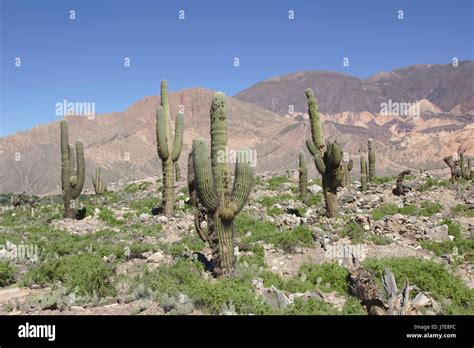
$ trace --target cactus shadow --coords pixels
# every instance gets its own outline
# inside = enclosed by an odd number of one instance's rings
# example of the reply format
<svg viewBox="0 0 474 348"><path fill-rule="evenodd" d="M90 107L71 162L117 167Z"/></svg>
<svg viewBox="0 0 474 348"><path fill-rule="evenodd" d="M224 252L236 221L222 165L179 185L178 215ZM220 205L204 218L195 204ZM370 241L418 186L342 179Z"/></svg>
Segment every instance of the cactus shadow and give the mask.
<svg viewBox="0 0 474 348"><path fill-rule="evenodd" d="M211 261L208 260L205 255L200 252L195 252L191 255L193 255L193 259L203 264L205 271L209 272L213 272L215 267L215 263Z"/></svg>

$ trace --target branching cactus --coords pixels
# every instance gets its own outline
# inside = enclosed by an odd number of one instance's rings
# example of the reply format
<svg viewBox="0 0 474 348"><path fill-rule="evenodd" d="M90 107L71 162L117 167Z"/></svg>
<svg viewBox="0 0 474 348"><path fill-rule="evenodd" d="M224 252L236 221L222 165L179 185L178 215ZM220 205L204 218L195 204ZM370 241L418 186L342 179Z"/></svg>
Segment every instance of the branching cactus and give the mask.
<svg viewBox="0 0 474 348"><path fill-rule="evenodd" d="M184 125L184 116L181 112L177 114L175 122L175 132L174 141L172 141L170 119L170 108L166 80L161 80L161 106L158 107L156 118L156 128L157 146L158 154L162 163L162 191L163 209L165 216L172 216L174 211L175 191L175 175L174 170L182 149Z"/></svg>
<svg viewBox="0 0 474 348"><path fill-rule="evenodd" d="M100 195L104 193L106 189L106 185L104 183L102 179L101 173L101 169L99 168L97 168L94 176L92 176L92 181L93 185L96 195Z"/></svg>
<svg viewBox="0 0 474 348"><path fill-rule="evenodd" d="M234 219L247 202L253 182L253 173L249 161L250 157L247 150L243 150L238 154L235 169L235 178L231 189L231 175L226 158L227 134L226 126L227 120L227 115L225 95L221 93L216 93L213 98L210 112L211 120L211 153L209 157L209 149L203 138L196 138L193 143L194 158L193 162L199 202L208 210L209 232L208 241L212 249L215 276L232 274L235 264L234 249Z"/></svg>
<svg viewBox="0 0 474 348"><path fill-rule="evenodd" d="M300 197L304 199L306 195L307 191L308 179L308 168L307 168L305 156L303 151L299 151L299 166L298 170L299 174L299 191Z"/></svg>
<svg viewBox="0 0 474 348"><path fill-rule="evenodd" d="M307 95L311 129L311 139L306 139L306 144L309 151L313 156L317 170L322 176L323 192L326 204L326 212L328 217L334 217L337 212L337 188L342 185L344 178L344 172L342 159L343 154L337 142L332 143L328 142L325 147L322 127L317 107L317 102L312 90L307 88L306 93Z"/></svg>
<svg viewBox="0 0 474 348"><path fill-rule="evenodd" d="M64 212L64 217L74 219L76 218L76 208L78 208L78 200L84 184L85 178L85 165L83 144L80 140L76 141L76 146L70 145L69 143L68 130L68 124L67 120L62 120L60 123L60 138L61 148L62 170L62 186L65 214Z"/></svg>
<svg viewBox="0 0 474 348"><path fill-rule="evenodd" d="M369 139L368 142L368 150L369 174L368 178L370 182L371 181L376 178L376 160L375 149L373 139Z"/></svg>
<svg viewBox="0 0 474 348"><path fill-rule="evenodd" d="M360 159L360 163L361 181L361 190L362 192L366 191L367 187L367 164L366 160L365 155L361 155Z"/></svg>
<svg viewBox="0 0 474 348"><path fill-rule="evenodd" d="M458 167L459 163L459 159L457 157L456 159L457 155L455 153L456 157L450 156L445 157L443 160L450 169L451 177L451 183L455 183L460 176L461 175L461 171Z"/></svg>

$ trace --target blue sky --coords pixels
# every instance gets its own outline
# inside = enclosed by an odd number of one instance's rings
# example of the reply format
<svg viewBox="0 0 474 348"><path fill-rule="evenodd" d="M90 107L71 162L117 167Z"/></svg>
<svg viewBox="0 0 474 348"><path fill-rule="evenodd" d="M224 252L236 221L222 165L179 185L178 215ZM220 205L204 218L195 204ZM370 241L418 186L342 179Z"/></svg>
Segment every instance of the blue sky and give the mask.
<svg viewBox="0 0 474 348"><path fill-rule="evenodd" d="M166 78L172 91L198 85L232 95L260 81L286 73L305 70L331 70L366 78L378 72L416 64L448 64L454 56L464 60L473 60L473 2L469 0L392 0L333 0L329 1L305 0L190 0L186 1L116 0L0 0L1 44L0 137L56 120L55 103L65 100L76 102L95 102L97 113L121 111L142 97L159 94L159 81ZM342 67L342 57L349 57L350 67ZM295 10L295 20L288 20L288 10ZM131 67L124 67L124 57L131 57ZM76 20L69 20L70 9L76 10ZM15 68L15 57L21 57L22 67ZM179 10L185 10L185 20L178 20ZM404 10L404 20L398 20L396 12ZM240 67L234 67L234 57L240 57Z"/></svg>

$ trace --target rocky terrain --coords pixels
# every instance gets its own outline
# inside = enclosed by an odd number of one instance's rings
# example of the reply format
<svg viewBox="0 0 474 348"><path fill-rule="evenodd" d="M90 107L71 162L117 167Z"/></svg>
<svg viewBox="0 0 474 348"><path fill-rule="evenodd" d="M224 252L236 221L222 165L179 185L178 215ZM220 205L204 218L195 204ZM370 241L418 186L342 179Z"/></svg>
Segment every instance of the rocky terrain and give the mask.
<svg viewBox="0 0 474 348"><path fill-rule="evenodd" d="M474 191L470 182L462 181L454 185L444 178L435 178L429 172L408 177L406 183L411 190L404 197L392 195L394 177L379 177L362 193L354 174L352 183L338 192L339 214L336 218L325 218L320 179L310 180L307 198L303 201L297 196L297 172L261 172L250 196L250 200L236 220L236 273L230 278L213 278L209 271L210 249L199 238L194 229L193 209L189 204L187 185L184 181L178 182L175 217L153 215L151 210L161 202L160 177L130 181L123 179L108 185L108 192L102 196L87 194L81 196L81 202L88 210L83 220L63 219L61 196L43 197L40 203L15 207L2 205L0 215L0 255L16 262L0 261L0 314L222 314L367 314L368 310L350 290L350 279L357 276L358 269L369 270L376 275L374 285L383 293L381 277L386 267L392 272L400 288L408 279L411 292L410 314L474 314Z"/></svg>
<svg viewBox="0 0 474 348"><path fill-rule="evenodd" d="M467 156L474 156L474 75L473 62L467 60L456 67L449 65L420 65L378 74L366 80L331 72L300 72L264 81L232 97L227 98L229 106L229 147L234 150L244 146L257 150L257 171L297 168L298 150L304 147L303 139L309 135L304 90L309 87L313 88L318 98L324 130L329 140L337 139L348 154L357 162L359 154L365 152L368 138L374 138L378 156L378 172L383 175L393 175L404 169L428 169L440 175L449 172L441 158L463 150ZM160 97L150 96L138 101L123 111L105 115L97 115L93 121L84 116L67 116L71 130L71 143L79 136L84 142L87 166L86 187L91 187L90 175L100 166L103 170L104 180L114 182L123 178L138 179L160 174L161 167L156 151L155 116ZM37 126L28 131L0 138L0 192L24 192L43 195L60 193L59 121L50 124ZM200 88L193 88L170 93L172 119L178 110L184 111L185 123L183 154L189 152L192 139L198 136L209 138L209 110L213 91ZM388 102L420 102L419 116L382 115L380 104ZM186 156L180 156L181 167L185 167Z"/></svg>

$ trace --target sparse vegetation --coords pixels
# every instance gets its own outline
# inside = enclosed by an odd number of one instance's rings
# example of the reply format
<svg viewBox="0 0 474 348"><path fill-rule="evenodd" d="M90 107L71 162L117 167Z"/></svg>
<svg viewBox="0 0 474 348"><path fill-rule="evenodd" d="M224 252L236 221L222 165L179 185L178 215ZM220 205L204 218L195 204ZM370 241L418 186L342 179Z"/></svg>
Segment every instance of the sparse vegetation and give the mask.
<svg viewBox="0 0 474 348"><path fill-rule="evenodd" d="M52 284L58 280L65 285L67 289L81 295L93 295L94 293L100 296L114 295L116 290L111 280L113 273L113 268L104 262L101 257L91 254L78 254L45 262L37 268L33 268L23 277L22 282L26 285L36 284L43 285Z"/></svg>
<svg viewBox="0 0 474 348"><path fill-rule="evenodd" d="M16 272L15 268L10 262L6 261L0 261L0 286L6 286L13 283L15 280L15 276Z"/></svg>
<svg viewBox="0 0 474 348"><path fill-rule="evenodd" d="M414 216L431 216L437 213L441 212L442 208L441 204L437 202L426 201L422 201L418 206L409 204L399 208L394 204L384 204L372 210L371 213L372 217L376 220L384 219L387 216L394 215L398 213L405 215Z"/></svg>
<svg viewBox="0 0 474 348"><path fill-rule="evenodd" d="M287 177L283 176L274 176L267 181L267 186L269 190L276 190L280 188L283 184L289 181L289 180Z"/></svg>
<svg viewBox="0 0 474 348"><path fill-rule="evenodd" d="M412 257L399 257L401 258L368 259L363 262L364 266L376 273L376 279L380 279L386 267L393 273L397 281L401 283L408 279L410 283L415 285L422 291L429 292L443 307L445 314L473 314L474 302L474 290L467 287L460 278L454 275L451 271L441 264L434 262ZM451 303L444 301L450 299Z"/></svg>
<svg viewBox="0 0 474 348"><path fill-rule="evenodd" d="M451 209L452 213L459 215L465 216L470 218L474 218L474 209L468 207L467 205L463 204L458 204Z"/></svg>

